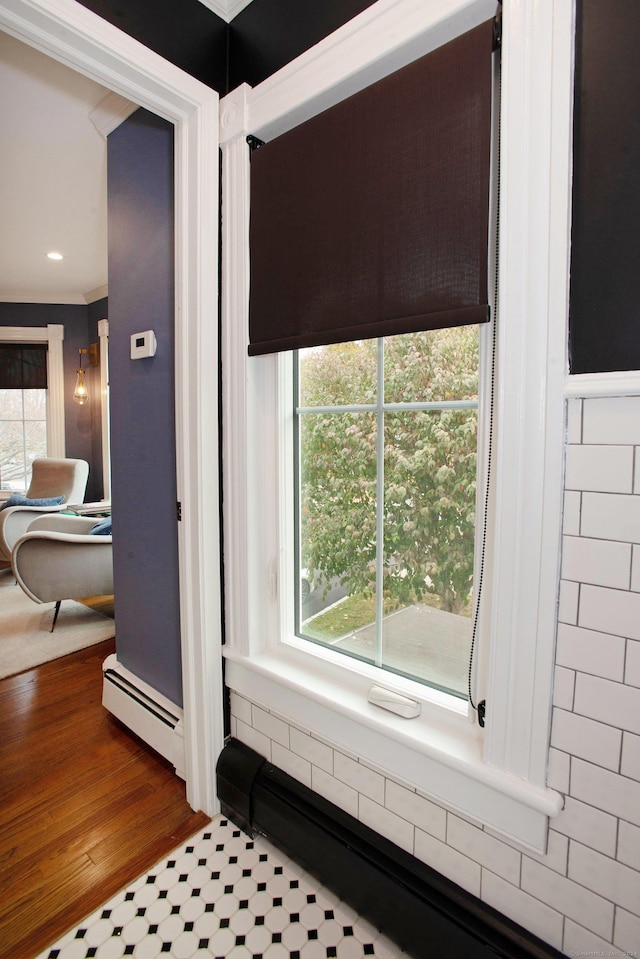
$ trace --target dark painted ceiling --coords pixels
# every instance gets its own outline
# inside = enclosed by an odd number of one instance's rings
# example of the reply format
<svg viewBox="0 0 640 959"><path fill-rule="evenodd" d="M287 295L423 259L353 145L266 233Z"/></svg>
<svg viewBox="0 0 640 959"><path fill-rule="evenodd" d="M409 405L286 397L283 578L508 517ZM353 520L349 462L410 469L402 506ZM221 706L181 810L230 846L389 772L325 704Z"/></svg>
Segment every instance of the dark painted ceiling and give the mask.
<svg viewBox="0 0 640 959"><path fill-rule="evenodd" d="M228 24L198 0L109 0L79 0L83 5L223 95L243 82L256 85L372 4L375 0L253 0Z"/></svg>
<svg viewBox="0 0 640 959"><path fill-rule="evenodd" d="M252 0L251 4L239 13L229 24L229 91L243 82L255 86L371 5L374 0L275 0Z"/></svg>
<svg viewBox="0 0 640 959"><path fill-rule="evenodd" d="M221 93L227 92L227 24L197 0L100 0L78 0L84 6L185 71Z"/></svg>

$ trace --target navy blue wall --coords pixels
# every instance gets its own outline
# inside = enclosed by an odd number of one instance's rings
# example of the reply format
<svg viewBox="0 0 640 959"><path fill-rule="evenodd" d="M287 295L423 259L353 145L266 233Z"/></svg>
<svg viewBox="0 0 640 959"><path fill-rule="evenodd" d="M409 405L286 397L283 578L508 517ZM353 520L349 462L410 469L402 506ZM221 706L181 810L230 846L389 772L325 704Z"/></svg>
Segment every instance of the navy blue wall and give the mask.
<svg viewBox="0 0 640 959"><path fill-rule="evenodd" d="M176 504L174 393L174 242L173 125L140 109L108 136L109 334L114 575L117 655L122 664L177 704L182 705ZM157 354L152 358L130 360L130 335L153 328L157 338Z"/></svg>
<svg viewBox="0 0 640 959"><path fill-rule="evenodd" d="M640 299L640 103L640 69L637 62L640 43L640 4L635 0L579 0L576 45L576 76L570 328L571 373L640 369L639 303Z"/></svg>
<svg viewBox="0 0 640 959"><path fill-rule="evenodd" d="M0 303L0 326L41 327L50 324L60 324L64 326L63 356L64 360L65 430L66 455L71 458L80 458L89 461L90 471L86 497L87 501L101 499L103 490L100 436L99 368L91 369L86 379L90 392L90 402L81 408L72 399L79 359L78 349L86 347L97 340L97 327L91 316L93 306L48 304L26 304ZM106 300L98 301L98 309L106 310ZM96 425L98 433L97 446L95 437ZM105 317L107 312L102 312L99 318Z"/></svg>

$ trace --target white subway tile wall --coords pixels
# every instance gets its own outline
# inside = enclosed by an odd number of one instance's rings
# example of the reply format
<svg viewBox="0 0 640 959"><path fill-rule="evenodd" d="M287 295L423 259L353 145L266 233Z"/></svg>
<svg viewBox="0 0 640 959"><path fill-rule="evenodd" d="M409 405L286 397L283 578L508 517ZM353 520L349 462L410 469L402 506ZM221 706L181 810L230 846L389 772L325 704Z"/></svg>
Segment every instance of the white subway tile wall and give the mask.
<svg viewBox="0 0 640 959"><path fill-rule="evenodd" d="M567 449L565 486L567 490L586 490L600 492L631 493L633 486L633 468L634 452L633 447L617 446L594 446L570 444Z"/></svg>
<svg viewBox="0 0 640 959"><path fill-rule="evenodd" d="M567 404L567 466L553 717L548 784L565 795L565 808L550 824L547 855L535 856L417 793L414 788L296 728L283 716L272 715L232 693L232 733L328 799L569 956L600 953L610 958L640 955L640 397L571 398Z"/></svg>
<svg viewBox="0 0 640 959"><path fill-rule="evenodd" d="M626 665L624 681L629 685L640 687L640 643L628 641L627 644Z"/></svg>

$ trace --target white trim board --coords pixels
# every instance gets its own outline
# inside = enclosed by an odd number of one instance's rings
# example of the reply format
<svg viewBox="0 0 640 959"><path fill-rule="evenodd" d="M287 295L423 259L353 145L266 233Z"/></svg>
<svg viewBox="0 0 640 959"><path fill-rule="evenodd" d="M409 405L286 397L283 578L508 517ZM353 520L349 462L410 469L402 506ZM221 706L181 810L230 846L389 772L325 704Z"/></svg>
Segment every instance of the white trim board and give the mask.
<svg viewBox="0 0 640 959"><path fill-rule="evenodd" d="M183 710L145 683L119 663L115 654L111 654L103 663L103 679L102 704L126 726L133 731L145 742L172 763L178 776L184 780L184 757Z"/></svg>
<svg viewBox="0 0 640 959"><path fill-rule="evenodd" d="M616 372L593 373L578 374L569 376L565 386L565 394L567 398L578 398L640 395L640 371L614 371Z"/></svg>
<svg viewBox="0 0 640 959"><path fill-rule="evenodd" d="M201 0L199 1L212 12L228 23L247 6L253 0Z"/></svg>
<svg viewBox="0 0 640 959"><path fill-rule="evenodd" d="M95 128L105 139L113 131L139 107L135 104L113 92L109 92L92 111L89 116Z"/></svg>
<svg viewBox="0 0 640 959"><path fill-rule="evenodd" d="M178 526L181 630L187 798L192 807L213 816L218 808L215 787L215 761L223 745L219 537L217 474L217 382L210 369L217 369L218 95L213 91L72 0L4 0L0 8L0 29L98 82L123 97L175 123L176 198L176 390L177 476L178 498L183 504L183 520Z"/></svg>
<svg viewBox="0 0 640 959"><path fill-rule="evenodd" d="M86 295L75 293L43 293L34 294L30 292L22 293L18 292L16 293L0 295L0 301L5 303L34 304L38 303L47 304L70 305L86 305L94 300L88 300Z"/></svg>

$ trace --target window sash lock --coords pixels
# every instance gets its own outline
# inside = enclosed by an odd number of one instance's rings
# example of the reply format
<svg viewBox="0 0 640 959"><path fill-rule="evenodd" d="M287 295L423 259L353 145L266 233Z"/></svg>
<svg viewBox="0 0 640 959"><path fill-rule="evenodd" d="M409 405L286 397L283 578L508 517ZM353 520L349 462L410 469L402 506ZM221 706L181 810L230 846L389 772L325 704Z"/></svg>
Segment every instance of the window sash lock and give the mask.
<svg viewBox="0 0 640 959"><path fill-rule="evenodd" d="M374 684L370 689L368 695L368 701L373 704L389 711L406 719L417 718L421 712L421 705L420 703L400 694Z"/></svg>

